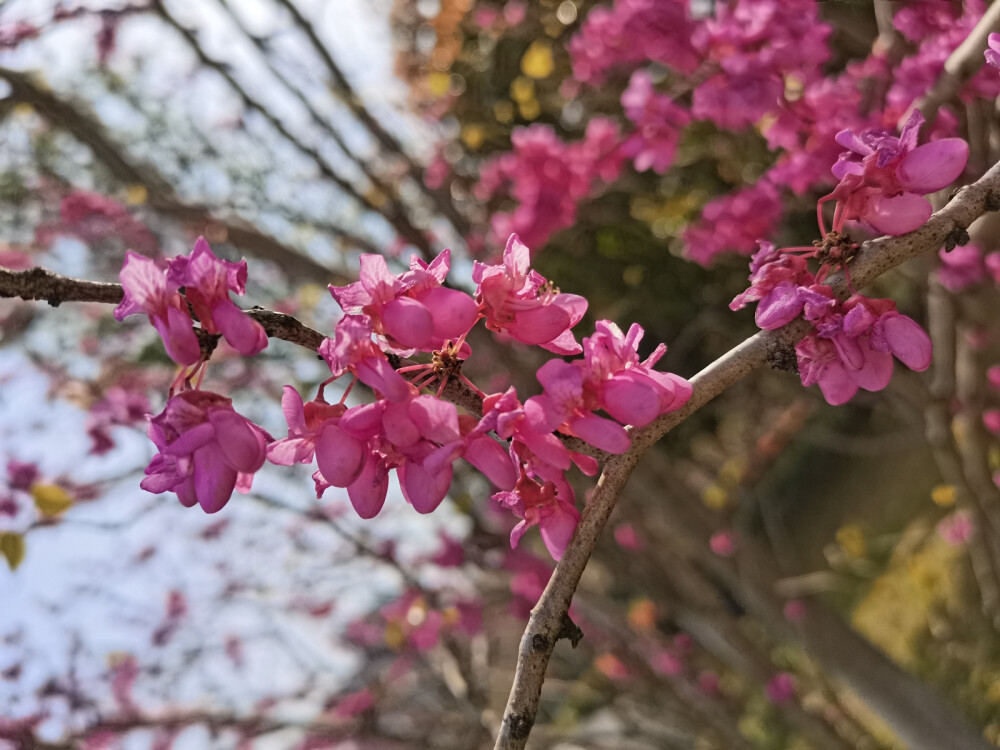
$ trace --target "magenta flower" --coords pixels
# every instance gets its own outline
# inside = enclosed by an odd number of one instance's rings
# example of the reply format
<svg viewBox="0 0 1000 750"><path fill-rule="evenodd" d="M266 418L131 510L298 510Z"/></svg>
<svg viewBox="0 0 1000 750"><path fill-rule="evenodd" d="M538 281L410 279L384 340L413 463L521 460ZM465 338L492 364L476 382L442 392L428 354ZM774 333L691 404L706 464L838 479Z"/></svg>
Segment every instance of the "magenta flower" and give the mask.
<svg viewBox="0 0 1000 750"><path fill-rule="evenodd" d="M323 401L317 400L304 404L300 395L293 386L287 385L283 388L282 408L289 430L289 436L275 441L268 446L267 459L273 464L287 466L296 463L308 463L312 461L321 428L329 421L337 422L347 409L341 404L331 405Z"/></svg>
<svg viewBox="0 0 1000 750"><path fill-rule="evenodd" d="M781 196L776 186L765 180L761 180L756 184L711 200L704 207L699 221L691 226L684 232L685 256L703 266L709 266L717 255L724 252L734 252L749 255L754 251L760 238L771 235L781 218L782 210Z"/></svg>
<svg viewBox="0 0 1000 750"><path fill-rule="evenodd" d="M804 300L800 290L813 284L816 278L808 271L806 258L800 256L777 251L772 243L761 240L759 251L751 258L750 288L736 297L730 304L731 311L741 309L753 300L758 302L754 320L761 329L774 330L790 322L802 312Z"/></svg>
<svg viewBox="0 0 1000 750"><path fill-rule="evenodd" d="M856 295L840 305L834 298L828 287L815 286L802 290L805 297L804 315L816 328L796 345L799 373L804 386L818 384L828 404L838 405L850 400L860 388L871 391L882 390L891 379L894 356L912 370L923 371L930 365L932 354L931 339L915 321L897 312L892 300L875 300Z"/></svg>
<svg viewBox="0 0 1000 750"><path fill-rule="evenodd" d="M787 702L795 697L796 691L796 683L793 675L786 672L778 672L768 683L765 689L765 692L768 698L772 703L779 704Z"/></svg>
<svg viewBox="0 0 1000 750"><path fill-rule="evenodd" d="M429 264L416 257L411 260L410 271L399 275L391 275L384 255L362 254L359 281L343 287L329 286L331 293L346 314L365 315L371 320L374 333L385 338L389 347L402 353L414 350L429 351L440 347L448 340L462 340L478 319L477 305L465 292L441 287L450 268L450 250L444 250Z"/></svg>
<svg viewBox="0 0 1000 750"><path fill-rule="evenodd" d="M634 123L636 130L624 143L621 153L632 158L636 170L640 172L650 169L662 175L673 162L681 132L689 123L691 118L688 112L674 103L670 97L655 92L650 74L644 70L637 70L632 74L628 88L622 95L621 102L627 117Z"/></svg>
<svg viewBox="0 0 1000 750"><path fill-rule="evenodd" d="M575 354L582 350L569 330L581 319L587 308L587 300L577 295L560 293L541 275L530 269L530 252L515 233L508 240L503 257L504 265L488 265L476 262L473 271L473 279L477 284L477 299L486 318L486 328L499 333L506 333L521 343L536 345L558 354Z"/></svg>
<svg viewBox="0 0 1000 750"><path fill-rule="evenodd" d="M561 432L579 437L588 443L608 452L618 454L625 452L631 446L628 434L621 425L611 420L597 416L588 405L584 396L583 372L573 364L559 359L552 359L539 369L536 376L544 389L544 394L527 399L524 410L528 414L538 413L539 417L537 421L543 430L550 432L558 428Z"/></svg>
<svg viewBox="0 0 1000 750"><path fill-rule="evenodd" d="M372 324L369 317L358 315L345 315L337 324L334 339L324 339L318 350L336 377L349 371L356 375L360 380L392 402L407 399L415 389L393 368L384 354L372 340Z"/></svg>
<svg viewBox="0 0 1000 750"><path fill-rule="evenodd" d="M984 53L985 58L987 63L996 68L1000 68L1000 34L996 33L990 33L988 37L988 48Z"/></svg>
<svg viewBox="0 0 1000 750"><path fill-rule="evenodd" d="M949 252L942 248L939 252L940 264L937 270L937 275L940 282L945 288L952 292L957 292L981 282L986 278L986 267L984 263L982 252L977 245L971 244L957 247Z"/></svg>
<svg viewBox="0 0 1000 750"><path fill-rule="evenodd" d="M245 356L252 356L263 350L268 344L267 336L262 326L244 313L229 297L230 290L239 295L244 295L247 276L247 264L245 260L236 263L219 259L212 251L208 243L203 237L198 237L190 257L180 256L169 261L168 283L175 287L185 287L185 296L195 310L203 329L212 334L221 333L228 343Z"/></svg>
<svg viewBox="0 0 1000 750"><path fill-rule="evenodd" d="M568 494L561 494L552 482L539 483L529 477L522 475L513 491L495 493L492 498L522 520L512 530L510 538L511 546L515 548L528 527L537 525L547 549L555 561L560 559L574 532L580 516L574 505L574 500L569 484L565 485Z"/></svg>
<svg viewBox="0 0 1000 750"><path fill-rule="evenodd" d="M917 146L918 131L924 120L919 111L914 110L897 138L881 130L868 130L859 135L849 130L840 131L835 140L847 149L831 170L840 181L836 189L819 202L835 199L837 203L832 229L839 232L847 220L861 221L883 234L898 235L914 230L925 223L932 213L931 203L923 196L947 187L963 172L968 158L968 145L959 138L947 138ZM821 231L825 232L820 215Z"/></svg>
<svg viewBox="0 0 1000 750"><path fill-rule="evenodd" d="M585 358L583 363L576 363L583 371L587 390L596 400L594 408L601 408L620 423L643 426L651 422L658 416L681 408L690 398L692 390L688 381L672 373L660 372L652 369L666 351L666 346L660 343L644 361L639 360L638 347L644 335L644 328L634 323L625 335L614 322L602 320L595 323L595 334L584 339L583 345Z"/></svg>
<svg viewBox="0 0 1000 750"><path fill-rule="evenodd" d="M182 392L170 398L163 412L150 420L148 434L159 451L147 467L140 487L152 493L175 492L183 505L190 507L198 503L206 513L215 513L225 506L235 488L244 493L249 491L254 473L262 466L266 455L266 446L274 439L262 429L234 411L230 399L208 391L193 390Z"/></svg>
<svg viewBox="0 0 1000 750"><path fill-rule="evenodd" d="M124 298L114 311L115 318L119 321L132 314L145 313L162 338L168 355L180 365L193 365L201 359L201 350L186 304L178 292L178 284L168 277L167 268L162 264L128 250L119 278L124 292Z"/></svg>

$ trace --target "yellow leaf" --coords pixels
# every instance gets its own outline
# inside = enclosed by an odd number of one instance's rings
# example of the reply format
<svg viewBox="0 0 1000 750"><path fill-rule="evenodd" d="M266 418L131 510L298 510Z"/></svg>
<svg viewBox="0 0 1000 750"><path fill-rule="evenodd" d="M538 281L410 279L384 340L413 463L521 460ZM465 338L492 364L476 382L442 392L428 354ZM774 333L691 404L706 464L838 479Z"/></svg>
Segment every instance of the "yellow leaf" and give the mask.
<svg viewBox="0 0 1000 750"><path fill-rule="evenodd" d="M522 77L518 77L513 80L510 85L510 96L515 102L522 103L534 99L535 86L532 80Z"/></svg>
<svg viewBox="0 0 1000 750"><path fill-rule="evenodd" d="M486 133L485 129L481 124L471 123L464 126L461 131L461 138L467 147L474 150L479 148L483 143L485 139Z"/></svg>
<svg viewBox="0 0 1000 750"><path fill-rule="evenodd" d="M528 48L521 60L521 70L526 76L536 79L543 79L551 75L554 69L554 64L551 46L546 40L536 40Z"/></svg>
<svg viewBox="0 0 1000 750"><path fill-rule="evenodd" d="M450 77L447 73L439 72L430 73L426 78L426 84L429 91L433 96L441 97L448 93L451 83Z"/></svg>
<svg viewBox="0 0 1000 750"><path fill-rule="evenodd" d="M518 108L521 117L527 120L534 120L540 115L540 105L537 99L531 99L531 100L519 103Z"/></svg>
<svg viewBox="0 0 1000 750"><path fill-rule="evenodd" d="M132 184L127 187L126 192L126 202L130 205L142 205L148 200L148 192L146 187L141 184Z"/></svg>
<svg viewBox="0 0 1000 750"><path fill-rule="evenodd" d="M9 566L12 571L16 570L23 560L25 555L25 543L23 535L10 532L4 532L0 534L0 553L6 560Z"/></svg>
<svg viewBox="0 0 1000 750"><path fill-rule="evenodd" d="M727 491L717 484L711 484L702 491L702 502L709 508L715 510L719 510L723 508L728 504L729 498Z"/></svg>
<svg viewBox="0 0 1000 750"><path fill-rule="evenodd" d="M75 501L65 489L55 484L48 484L36 483L31 488L31 493L36 506L43 515L49 517L57 516L70 508Z"/></svg>
<svg viewBox="0 0 1000 750"><path fill-rule="evenodd" d="M867 548L864 533L860 526L852 523L844 526L837 530L836 535L836 539L838 543L847 555L854 558L860 558L864 556Z"/></svg>
<svg viewBox="0 0 1000 750"><path fill-rule="evenodd" d="M953 485L943 484L933 488L931 492L931 498L934 503L940 507L946 508L954 505L957 498L957 490Z"/></svg>

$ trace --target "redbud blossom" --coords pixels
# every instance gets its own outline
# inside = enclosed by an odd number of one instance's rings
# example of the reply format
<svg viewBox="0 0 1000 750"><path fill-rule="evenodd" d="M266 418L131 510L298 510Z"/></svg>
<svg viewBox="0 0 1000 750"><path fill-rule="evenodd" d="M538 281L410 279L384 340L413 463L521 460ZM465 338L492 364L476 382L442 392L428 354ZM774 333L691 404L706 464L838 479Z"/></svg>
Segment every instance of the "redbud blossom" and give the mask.
<svg viewBox="0 0 1000 750"><path fill-rule="evenodd" d="M247 276L247 264L245 260L236 263L223 260L215 256L206 240L199 236L190 256L179 256L169 261L168 283L176 287L184 287L186 297L201 322L202 328L209 333L221 333L228 343L245 356L253 356L266 348L268 341L265 331L259 323L246 315L230 298L229 292L244 295Z"/></svg>
<svg viewBox="0 0 1000 750"><path fill-rule="evenodd" d="M521 343L536 345L558 354L575 354L582 350L570 330L582 317L587 308L587 300L577 295L562 293L553 289L546 279L530 268L530 252L515 233L508 240L503 256L504 265L488 265L476 262L473 271L473 280L478 284L477 298L486 317L486 328L499 333L506 333Z"/></svg>
<svg viewBox="0 0 1000 750"><path fill-rule="evenodd" d="M329 286L330 292L347 314L368 316L375 335L384 337L389 348L404 352L415 350L429 351L440 347L448 340L456 341L463 338L477 321L478 313L475 302L464 292L441 287L450 268L450 251L445 249L429 264L414 256L409 271L399 275L391 274L383 255L362 254L359 281L343 287Z"/></svg>
<svg viewBox="0 0 1000 750"><path fill-rule="evenodd" d="M522 476L513 491L495 493L492 498L511 511L521 520L512 530L510 540L512 547L516 547L526 530L531 526L538 525L545 545L553 559L560 560L581 516L574 506L574 499L571 493L567 496L560 493L552 482L541 484L526 476Z"/></svg>
<svg viewBox="0 0 1000 750"><path fill-rule="evenodd" d="M996 68L1000 68L1000 34L996 33L990 33L988 37L988 49L984 52L985 58L987 63Z"/></svg>
<svg viewBox="0 0 1000 750"><path fill-rule="evenodd" d="M860 220L882 234L899 235L914 230L925 223L932 213L932 206L924 196L942 189L952 183L964 170L969 154L968 144L960 138L946 138L917 146L918 131L924 120L919 111L913 110L898 138L882 130L869 130L858 134L844 129L835 137L838 143L848 149L833 167L831 172L841 181L836 189L820 202L833 199L838 202L832 230L840 232L846 220Z"/></svg>
<svg viewBox="0 0 1000 750"><path fill-rule="evenodd" d="M198 390L183 391L169 399L163 412L150 420L148 434L159 451L147 467L140 487L152 493L175 492L183 505L190 507L198 503L206 513L215 513L226 505L234 489L244 493L250 491L253 475L263 465L267 445L273 438L233 409L231 400L216 393Z"/></svg>
<svg viewBox="0 0 1000 750"><path fill-rule="evenodd" d="M120 321L131 314L145 313L162 338L168 354L177 364L190 365L197 363L201 357L200 343L192 327L192 322L186 304L178 292L178 284L168 280L166 265L132 252L128 251L119 276L124 293L124 298L114 311L115 318Z"/></svg>

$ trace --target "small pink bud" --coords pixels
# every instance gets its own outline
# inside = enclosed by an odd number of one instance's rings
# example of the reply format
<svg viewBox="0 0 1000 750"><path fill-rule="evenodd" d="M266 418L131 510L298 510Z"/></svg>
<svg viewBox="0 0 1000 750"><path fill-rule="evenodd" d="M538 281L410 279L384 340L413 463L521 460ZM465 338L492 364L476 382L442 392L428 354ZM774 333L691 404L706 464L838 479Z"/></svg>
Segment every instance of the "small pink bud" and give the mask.
<svg viewBox="0 0 1000 750"><path fill-rule="evenodd" d="M614 530L614 537L617 543L622 547L629 550L637 550L642 548L642 541L631 524L625 523L618 525Z"/></svg>
<svg viewBox="0 0 1000 750"><path fill-rule="evenodd" d="M784 672L779 672L767 685L765 691L769 700L777 704L787 702L795 696L795 679L791 674Z"/></svg>
<svg viewBox="0 0 1000 750"><path fill-rule="evenodd" d="M802 621L805 616L805 604L800 600L794 599L787 601L783 609L783 613L786 620L795 623Z"/></svg>
<svg viewBox="0 0 1000 750"><path fill-rule="evenodd" d="M985 428L992 434L996 436L1000 436L1000 410L996 409L991 409L984 412L982 418Z"/></svg>
<svg viewBox="0 0 1000 750"><path fill-rule="evenodd" d="M734 534L729 530L718 532L711 537L709 545L713 553L721 557L730 557L736 552L736 540Z"/></svg>
<svg viewBox="0 0 1000 750"><path fill-rule="evenodd" d="M1000 389L1000 365L994 365L987 369L987 378L991 387L998 389Z"/></svg>

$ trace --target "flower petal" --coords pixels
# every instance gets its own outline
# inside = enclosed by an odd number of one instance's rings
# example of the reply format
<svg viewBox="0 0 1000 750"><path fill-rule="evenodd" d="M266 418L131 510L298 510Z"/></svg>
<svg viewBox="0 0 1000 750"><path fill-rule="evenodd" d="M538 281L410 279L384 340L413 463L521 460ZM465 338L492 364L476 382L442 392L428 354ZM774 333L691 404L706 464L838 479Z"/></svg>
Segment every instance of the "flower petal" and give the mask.
<svg viewBox="0 0 1000 750"><path fill-rule="evenodd" d="M397 469L401 488L405 498L419 513L426 514L433 512L440 504L446 495L451 484L453 473L453 466L449 464L434 472L429 471L417 462L408 462Z"/></svg>
<svg viewBox="0 0 1000 750"><path fill-rule="evenodd" d="M930 365L932 358L932 344L928 335L919 324L907 316L897 314L884 316L881 322L885 339L894 355L905 365L912 370L919 372L926 370Z"/></svg>
<svg viewBox="0 0 1000 750"><path fill-rule="evenodd" d="M919 228L929 219L932 213L932 206L926 199L915 193L909 192L893 197L887 197L881 194L872 197L859 218L874 227L878 232L889 235L901 235Z"/></svg>
<svg viewBox="0 0 1000 750"><path fill-rule="evenodd" d="M220 302L213 307L211 313L212 319L228 343L244 356L254 356L268 346L268 337L261 324L247 315L234 303L228 299Z"/></svg>
<svg viewBox="0 0 1000 750"><path fill-rule="evenodd" d="M969 158L969 145L961 138L946 138L924 144L913 149L903 160L898 169L898 175L900 182L907 190L922 194L927 194L943 189L955 181L963 171Z"/></svg>
<svg viewBox="0 0 1000 750"><path fill-rule="evenodd" d="M365 458L365 445L341 429L337 425L328 423L321 428L315 446L317 465L325 480L335 487L347 487L357 480L362 471Z"/></svg>

